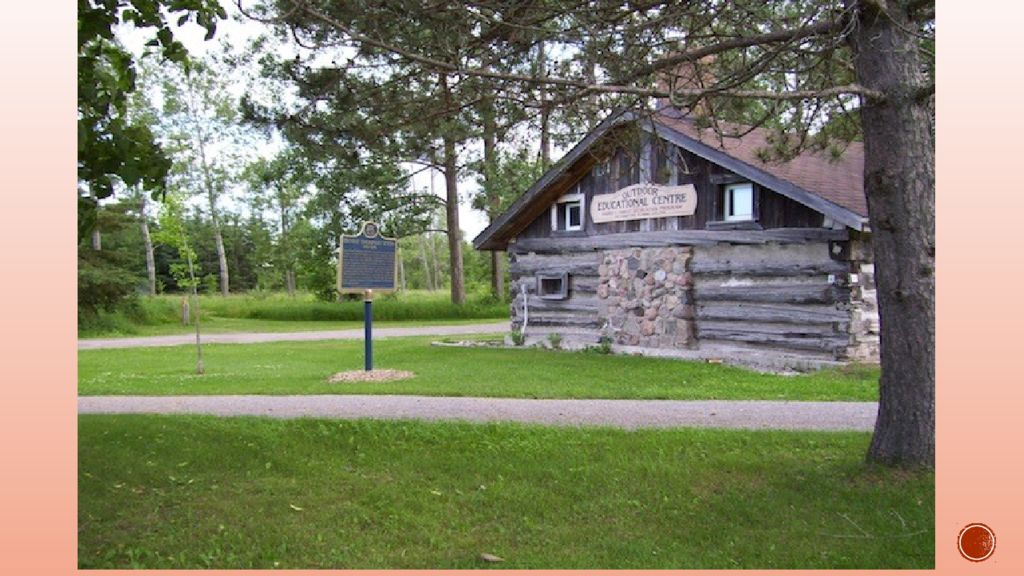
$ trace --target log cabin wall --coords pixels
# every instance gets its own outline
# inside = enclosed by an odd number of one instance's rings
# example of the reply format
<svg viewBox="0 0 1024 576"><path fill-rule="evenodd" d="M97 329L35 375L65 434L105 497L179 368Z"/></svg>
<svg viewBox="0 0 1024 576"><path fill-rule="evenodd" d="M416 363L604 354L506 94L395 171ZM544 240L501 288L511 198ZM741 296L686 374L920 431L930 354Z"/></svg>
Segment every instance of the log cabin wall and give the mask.
<svg viewBox="0 0 1024 576"><path fill-rule="evenodd" d="M591 346L605 338L617 345L649 348L699 350L705 344L735 345L842 360L878 360L878 327L869 239L845 228L826 227L823 214L756 184L753 222L722 222L722 187L745 180L725 169L662 140L651 137L634 153L620 146L598 162L565 192L582 194L586 203L581 231L552 230L550 212L544 211L509 244L513 329L521 329L526 321L528 341L537 342L556 332L568 347ZM588 214L593 197L641 182L694 185L699 198L693 216L661 218L594 224ZM566 281L564 297L544 295L541 277Z"/></svg>
<svg viewBox="0 0 1024 576"><path fill-rule="evenodd" d="M534 342L556 333L571 347L592 346L606 336L615 345L670 349L694 349L706 342L751 345L784 351L818 355L827 359L872 361L878 359L878 317L873 282L873 264L866 260L834 258L834 246L850 242L813 240L805 242L722 243L687 246L675 244L640 248L623 244L620 248L588 249L566 252L511 252L510 274L515 297L512 303L512 328L521 329L527 320L527 332ZM537 275L564 275L568 283L565 299L542 299Z"/></svg>
<svg viewBox="0 0 1024 576"><path fill-rule="evenodd" d="M781 349L824 354L836 359L844 358L850 345L851 293L849 286L850 263L831 259L828 242L809 242L802 244L747 246L725 244L696 248L690 269L693 276L697 330L700 340L760 345Z"/></svg>

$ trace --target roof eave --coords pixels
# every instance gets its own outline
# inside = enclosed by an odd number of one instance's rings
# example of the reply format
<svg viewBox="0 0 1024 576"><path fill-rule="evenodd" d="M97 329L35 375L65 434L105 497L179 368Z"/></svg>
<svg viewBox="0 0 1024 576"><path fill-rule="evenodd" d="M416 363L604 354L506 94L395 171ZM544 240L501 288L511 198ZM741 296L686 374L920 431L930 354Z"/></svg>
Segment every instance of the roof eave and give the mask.
<svg viewBox="0 0 1024 576"><path fill-rule="evenodd" d="M673 143L695 154L732 171L795 201L805 205L857 231L863 231L867 219L859 214L792 183L760 169L678 131L670 126L649 119L642 122L643 129L659 135Z"/></svg>
<svg viewBox="0 0 1024 576"><path fill-rule="evenodd" d="M613 127L633 121L636 117L634 113L629 111L617 111L604 120L554 165L486 228L473 239L473 247L478 250L505 250L509 239L513 233L506 229L510 221L549 186L561 176Z"/></svg>

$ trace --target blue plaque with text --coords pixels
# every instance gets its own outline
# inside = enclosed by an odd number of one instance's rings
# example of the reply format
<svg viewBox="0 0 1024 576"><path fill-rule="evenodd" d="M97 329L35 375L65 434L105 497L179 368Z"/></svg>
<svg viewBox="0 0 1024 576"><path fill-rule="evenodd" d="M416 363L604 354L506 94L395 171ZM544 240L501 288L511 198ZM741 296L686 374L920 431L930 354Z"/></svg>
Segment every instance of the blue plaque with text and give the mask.
<svg viewBox="0 0 1024 576"><path fill-rule="evenodd" d="M339 252L337 289L341 293L351 293L372 290L386 292L396 290L396 273L397 241L379 236L377 224L366 223L358 236L342 236Z"/></svg>

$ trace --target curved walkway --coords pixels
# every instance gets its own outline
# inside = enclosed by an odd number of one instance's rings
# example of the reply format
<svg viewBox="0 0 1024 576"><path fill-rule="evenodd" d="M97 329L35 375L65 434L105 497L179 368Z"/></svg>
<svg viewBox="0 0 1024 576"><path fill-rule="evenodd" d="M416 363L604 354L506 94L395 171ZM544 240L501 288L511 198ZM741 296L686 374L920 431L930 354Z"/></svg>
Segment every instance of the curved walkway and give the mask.
<svg viewBox="0 0 1024 576"><path fill-rule="evenodd" d="M202 335L202 343L237 343L241 344L266 342L362 339L364 335L362 328L344 330L268 333L233 333ZM402 337L407 336L440 336L505 332L509 330L508 321L494 323L454 325L375 328L373 332L374 338ZM185 345L195 343L195 334L177 334L179 335L101 339L78 339L78 350L108 348L153 347Z"/></svg>
<svg viewBox="0 0 1024 576"><path fill-rule="evenodd" d="M488 421L504 421L558 425L600 425L627 428L705 427L726 428L810 430L873 430L878 403L866 402L712 401L561 399L519 399L497 398L361 395L239 396L81 396L78 400L79 414L119 413L204 414L223 416L253 415L282 418L315 417L354 419L359 418Z"/></svg>

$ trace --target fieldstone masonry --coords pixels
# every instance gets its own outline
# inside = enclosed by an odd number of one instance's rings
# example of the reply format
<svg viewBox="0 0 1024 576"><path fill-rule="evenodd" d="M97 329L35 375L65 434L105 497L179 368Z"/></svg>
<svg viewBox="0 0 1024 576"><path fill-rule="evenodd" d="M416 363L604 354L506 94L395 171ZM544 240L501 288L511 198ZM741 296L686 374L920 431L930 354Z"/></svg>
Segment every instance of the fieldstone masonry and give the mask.
<svg viewBox="0 0 1024 576"><path fill-rule="evenodd" d="M880 337L877 295L874 279L874 263L859 261L852 263L853 273L849 283L852 289L851 304L850 345L846 352L847 359L857 361L877 361L880 357Z"/></svg>
<svg viewBox="0 0 1024 576"><path fill-rule="evenodd" d="M696 345L693 298L693 279L689 269L689 262L693 254L692 247L612 249L604 252L598 267L599 281L597 288L598 315L608 321L603 332L616 344L657 348L688 348Z"/></svg>

